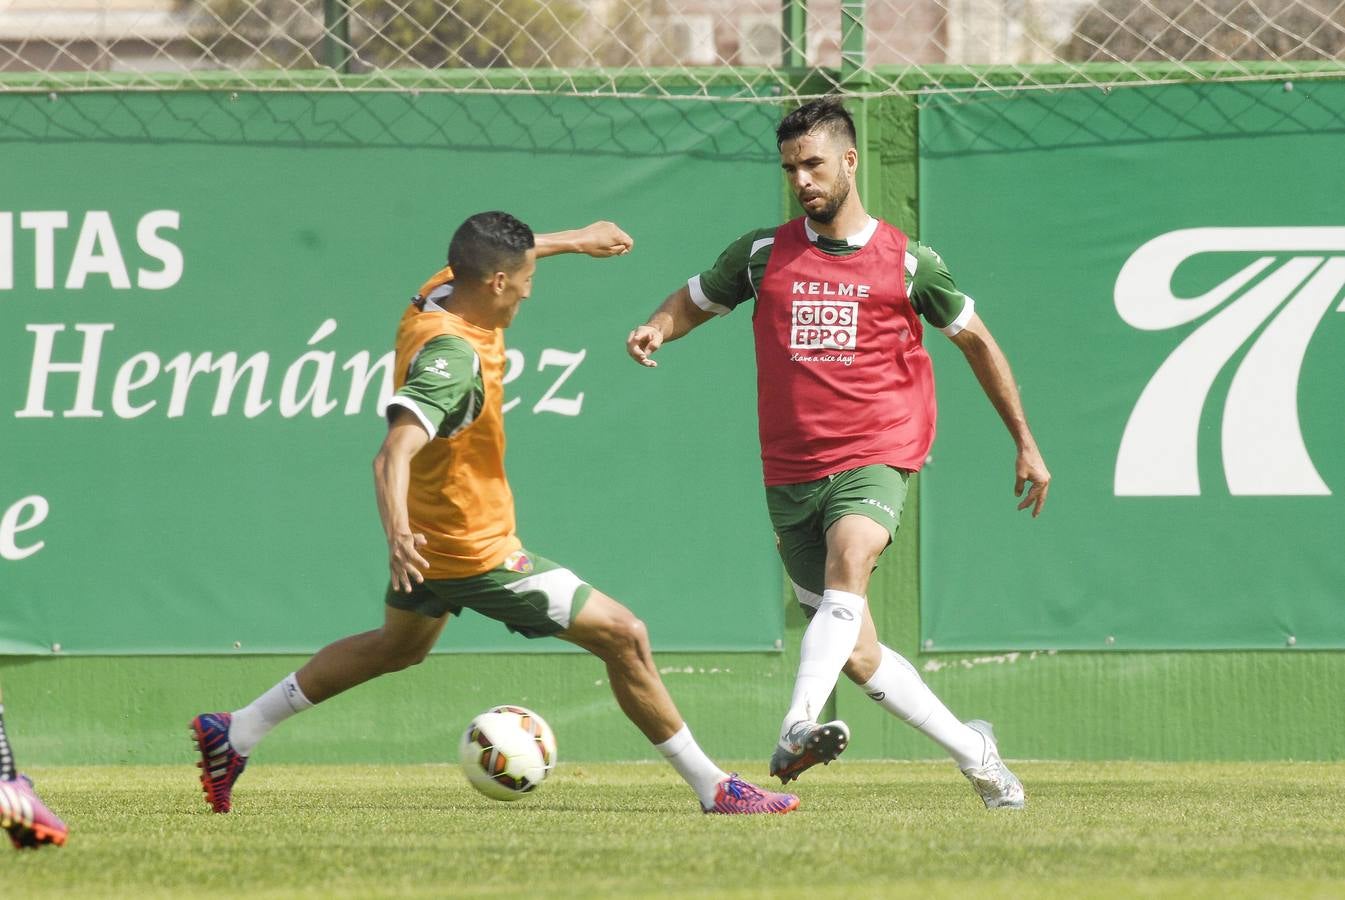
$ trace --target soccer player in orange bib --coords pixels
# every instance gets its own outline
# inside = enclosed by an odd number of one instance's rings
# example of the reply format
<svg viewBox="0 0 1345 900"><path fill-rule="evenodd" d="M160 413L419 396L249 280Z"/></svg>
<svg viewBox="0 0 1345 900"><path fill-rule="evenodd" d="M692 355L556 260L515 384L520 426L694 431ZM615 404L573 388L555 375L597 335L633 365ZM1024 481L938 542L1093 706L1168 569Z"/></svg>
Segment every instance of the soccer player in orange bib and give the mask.
<svg viewBox="0 0 1345 900"><path fill-rule="evenodd" d="M707 269L669 296L645 324L630 332L626 349L636 362L653 368L652 353L701 324L751 299L758 374L759 427L768 507L781 555L799 602L809 617L793 694L769 768L785 784L818 763L828 763L843 751L851 737L844 721L816 722L842 671L888 711L929 736L952 756L988 808L1024 806L1023 786L1001 761L990 726L981 719L963 723L938 700L908 661L880 642L865 598L871 571L898 529L909 477L922 467L933 439L936 412L932 366L923 345L923 321L941 330L961 350L1017 445L1015 492L1035 518L1046 500L1050 476L1030 431L1009 365L969 298L957 290L940 256L891 225L869 216L852 184L859 163L854 122L839 100L825 97L787 114L776 131L782 169L806 216L741 236Z"/></svg>
<svg viewBox="0 0 1345 900"><path fill-rule="evenodd" d="M627 609L565 568L525 549L516 534L513 498L504 471L503 384L506 357L503 334L530 293L537 258L567 251L603 257L628 253L633 241L617 226L601 221L578 231L539 235L506 212L486 212L469 217L452 236L446 267L425 284L402 316L396 341L395 394L387 407L388 431L373 464L377 503L388 545L390 574L383 627L333 642L250 704L232 713L202 713L191 722L206 800L215 812L230 812L233 786L257 743L282 720L368 680L419 663L429 653L450 617L469 608L528 638L555 636L586 649L604 661L619 706L696 793L703 812L729 814L788 813L799 805L795 796L765 791L721 770L699 747L667 692L653 660L644 624Z"/></svg>

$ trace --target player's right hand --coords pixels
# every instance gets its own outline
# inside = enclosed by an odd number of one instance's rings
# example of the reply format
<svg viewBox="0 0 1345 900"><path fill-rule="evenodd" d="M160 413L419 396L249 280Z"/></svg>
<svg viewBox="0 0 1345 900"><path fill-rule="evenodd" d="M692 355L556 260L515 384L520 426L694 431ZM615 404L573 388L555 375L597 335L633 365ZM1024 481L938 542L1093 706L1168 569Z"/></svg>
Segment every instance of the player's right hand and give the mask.
<svg viewBox="0 0 1345 900"><path fill-rule="evenodd" d="M394 590L410 594L415 584L423 583L424 577L421 570L428 568L429 564L418 552L418 548L425 546L428 541L423 534L407 532L393 535L389 539L389 548L391 580Z"/></svg>
<svg viewBox="0 0 1345 900"><path fill-rule="evenodd" d="M664 339L662 331L649 325L641 325L630 332L627 341L627 351L631 358L641 365L648 367L657 367L658 363L651 358L652 354L658 350Z"/></svg>
<svg viewBox="0 0 1345 900"><path fill-rule="evenodd" d="M607 221L597 221L577 231L577 242L580 252L593 257L600 258L622 255L630 252L633 247L633 238L613 222Z"/></svg>

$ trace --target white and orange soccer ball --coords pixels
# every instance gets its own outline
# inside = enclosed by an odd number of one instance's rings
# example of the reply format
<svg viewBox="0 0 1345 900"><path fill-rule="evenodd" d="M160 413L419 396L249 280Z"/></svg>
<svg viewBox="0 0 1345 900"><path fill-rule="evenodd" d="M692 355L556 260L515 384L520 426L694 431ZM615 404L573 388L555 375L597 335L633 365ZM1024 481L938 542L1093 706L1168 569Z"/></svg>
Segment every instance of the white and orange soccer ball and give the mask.
<svg viewBox="0 0 1345 900"><path fill-rule="evenodd" d="M534 712L520 706L502 705L493 708L475 717L465 731L460 743L460 760L468 781L481 793L493 799L507 801L518 800L533 791L543 782L555 765L557 752L554 734L546 722Z"/></svg>

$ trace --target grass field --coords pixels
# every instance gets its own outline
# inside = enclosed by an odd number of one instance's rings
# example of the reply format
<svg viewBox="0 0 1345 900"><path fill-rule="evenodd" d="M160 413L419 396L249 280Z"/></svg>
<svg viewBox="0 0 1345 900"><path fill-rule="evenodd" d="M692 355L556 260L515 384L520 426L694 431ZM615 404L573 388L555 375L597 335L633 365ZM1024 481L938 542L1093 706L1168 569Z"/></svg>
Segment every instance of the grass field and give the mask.
<svg viewBox="0 0 1345 900"><path fill-rule="evenodd" d="M0 897L229 895L243 897L571 896L880 897L1345 897L1345 764L1147 764L1022 763L1015 766L1029 790L1029 809L988 813L949 764L840 762L803 778L801 810L785 817L703 817L689 791L661 764L564 765L537 794L518 804L493 803L472 792L455 766L313 767L256 764L239 783L233 815L209 814L189 766L53 768L33 772L43 796L73 827L67 848L0 855Z"/></svg>

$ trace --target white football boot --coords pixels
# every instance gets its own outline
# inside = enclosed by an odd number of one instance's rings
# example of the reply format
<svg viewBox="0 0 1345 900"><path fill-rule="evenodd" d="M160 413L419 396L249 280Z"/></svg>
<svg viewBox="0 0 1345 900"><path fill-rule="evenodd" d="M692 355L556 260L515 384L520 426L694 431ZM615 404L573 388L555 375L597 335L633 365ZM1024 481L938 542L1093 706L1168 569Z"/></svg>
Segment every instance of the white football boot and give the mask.
<svg viewBox="0 0 1345 900"><path fill-rule="evenodd" d="M1005 765L999 754L991 724L982 720L970 720L965 724L982 735L985 745L981 765L961 770L984 803L987 809L1003 808L1022 809L1025 805L1025 794L1021 782Z"/></svg>

